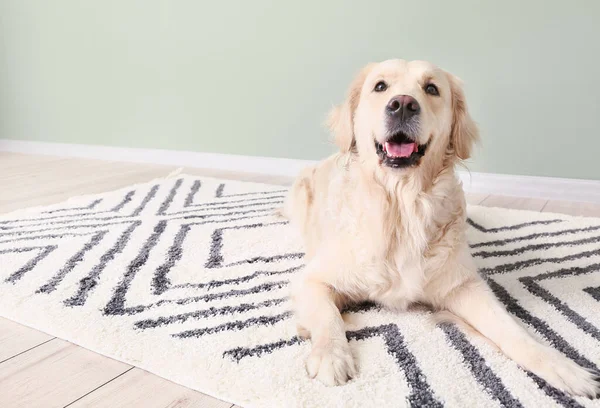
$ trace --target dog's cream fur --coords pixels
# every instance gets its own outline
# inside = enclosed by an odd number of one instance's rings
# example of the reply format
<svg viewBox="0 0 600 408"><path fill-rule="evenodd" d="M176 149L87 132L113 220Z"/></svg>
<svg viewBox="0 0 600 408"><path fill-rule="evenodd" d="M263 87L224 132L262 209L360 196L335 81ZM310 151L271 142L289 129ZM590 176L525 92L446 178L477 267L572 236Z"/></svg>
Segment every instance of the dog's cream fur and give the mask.
<svg viewBox="0 0 600 408"><path fill-rule="evenodd" d="M538 342L506 312L477 272L466 241L466 206L463 192L454 170L456 164L470 156L472 145L478 140L478 131L468 112L460 81L452 75L426 62L417 61L391 60L366 66L351 85L346 101L331 112L330 125L340 152L313 167L307 169L298 177L285 204L284 213L302 232L305 245L307 266L292 287L292 297L300 334L312 339L312 351L306 364L308 374L327 385L343 384L358 373L347 340L340 310L345 304L369 300L400 311L417 302L430 305L433 309L462 319L501 349L506 355L558 388L576 395L595 396L600 388L593 374L553 349ZM397 169L382 166L373 141L385 142L384 107L394 95L411 95L421 106L418 144L430 144L419 166ZM422 90L429 81L438 85L440 96L432 96ZM374 84L383 79L390 87L384 92L373 92Z"/></svg>

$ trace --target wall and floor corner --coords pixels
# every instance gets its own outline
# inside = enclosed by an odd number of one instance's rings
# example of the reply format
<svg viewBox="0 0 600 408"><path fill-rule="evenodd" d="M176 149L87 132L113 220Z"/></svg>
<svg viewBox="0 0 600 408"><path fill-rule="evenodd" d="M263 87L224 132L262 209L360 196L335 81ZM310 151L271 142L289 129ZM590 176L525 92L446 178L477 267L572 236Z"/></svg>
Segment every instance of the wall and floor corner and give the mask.
<svg viewBox="0 0 600 408"><path fill-rule="evenodd" d="M27 141L169 150L309 160L318 160L333 151L322 123L328 109L341 100L354 73L367 62L395 57L430 60L464 79L469 103L482 131L483 143L468 168L476 174L485 173L592 180L600 180L597 153L600 149L600 83L596 80L600 51L598 47L600 4L594 0L478 2L468 0L407 2L387 1L348 3L340 0L296 2L184 2L113 0L97 3L66 0L58 4L32 0L0 0L0 138L4 146Z"/></svg>

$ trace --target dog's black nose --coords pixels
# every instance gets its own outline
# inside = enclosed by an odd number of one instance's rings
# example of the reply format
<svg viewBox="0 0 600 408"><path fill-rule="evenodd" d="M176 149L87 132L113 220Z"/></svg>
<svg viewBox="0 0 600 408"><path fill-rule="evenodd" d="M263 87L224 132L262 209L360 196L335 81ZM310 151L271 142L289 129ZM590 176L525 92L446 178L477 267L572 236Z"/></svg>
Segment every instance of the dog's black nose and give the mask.
<svg viewBox="0 0 600 408"><path fill-rule="evenodd" d="M386 107L386 111L389 116L405 121L409 119L414 116L418 115L420 111L420 106L416 99L408 95L399 95L392 98L389 102Z"/></svg>

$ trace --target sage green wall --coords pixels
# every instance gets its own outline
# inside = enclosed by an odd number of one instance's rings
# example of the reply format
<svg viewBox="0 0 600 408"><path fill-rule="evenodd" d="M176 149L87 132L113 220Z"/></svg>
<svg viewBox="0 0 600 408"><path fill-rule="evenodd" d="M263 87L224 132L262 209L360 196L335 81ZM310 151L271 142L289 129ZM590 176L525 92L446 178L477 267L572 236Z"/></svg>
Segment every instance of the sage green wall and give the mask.
<svg viewBox="0 0 600 408"><path fill-rule="evenodd" d="M333 150L321 125L329 106L340 101L353 74L366 62L394 57L430 60L465 79L471 110L481 126L484 142L469 169L497 173L600 179L600 22L600 0L408 1L363 1L321 0L296 1L104 0L0 0L0 138L172 149L310 159L319 159Z"/></svg>

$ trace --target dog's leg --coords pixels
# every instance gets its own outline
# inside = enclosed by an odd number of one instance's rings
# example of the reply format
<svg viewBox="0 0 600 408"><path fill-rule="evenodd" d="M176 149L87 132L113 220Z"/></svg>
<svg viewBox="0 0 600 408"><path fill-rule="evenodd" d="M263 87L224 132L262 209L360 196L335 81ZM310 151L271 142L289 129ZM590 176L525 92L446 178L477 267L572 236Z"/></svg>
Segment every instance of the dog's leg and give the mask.
<svg viewBox="0 0 600 408"><path fill-rule="evenodd" d="M312 277L307 273L296 283L292 293L292 299L298 323L298 327L302 329L301 336L306 337L310 336L312 344L312 350L307 360L306 367L309 377L317 379L326 385L331 386L344 384L355 375L356 370L345 332L344 324L340 311L343 301L342 296L334 291L329 285ZM307 266L308 270L313 266L311 261Z"/></svg>
<svg viewBox="0 0 600 408"><path fill-rule="evenodd" d="M474 277L452 290L444 300L442 306L463 319L495 344L510 358L526 369L536 374L555 387L576 395L592 397L596 397L600 391L599 377L589 370L583 368L554 349L538 342L519 324L512 317L497 300L488 286L478 277Z"/></svg>

